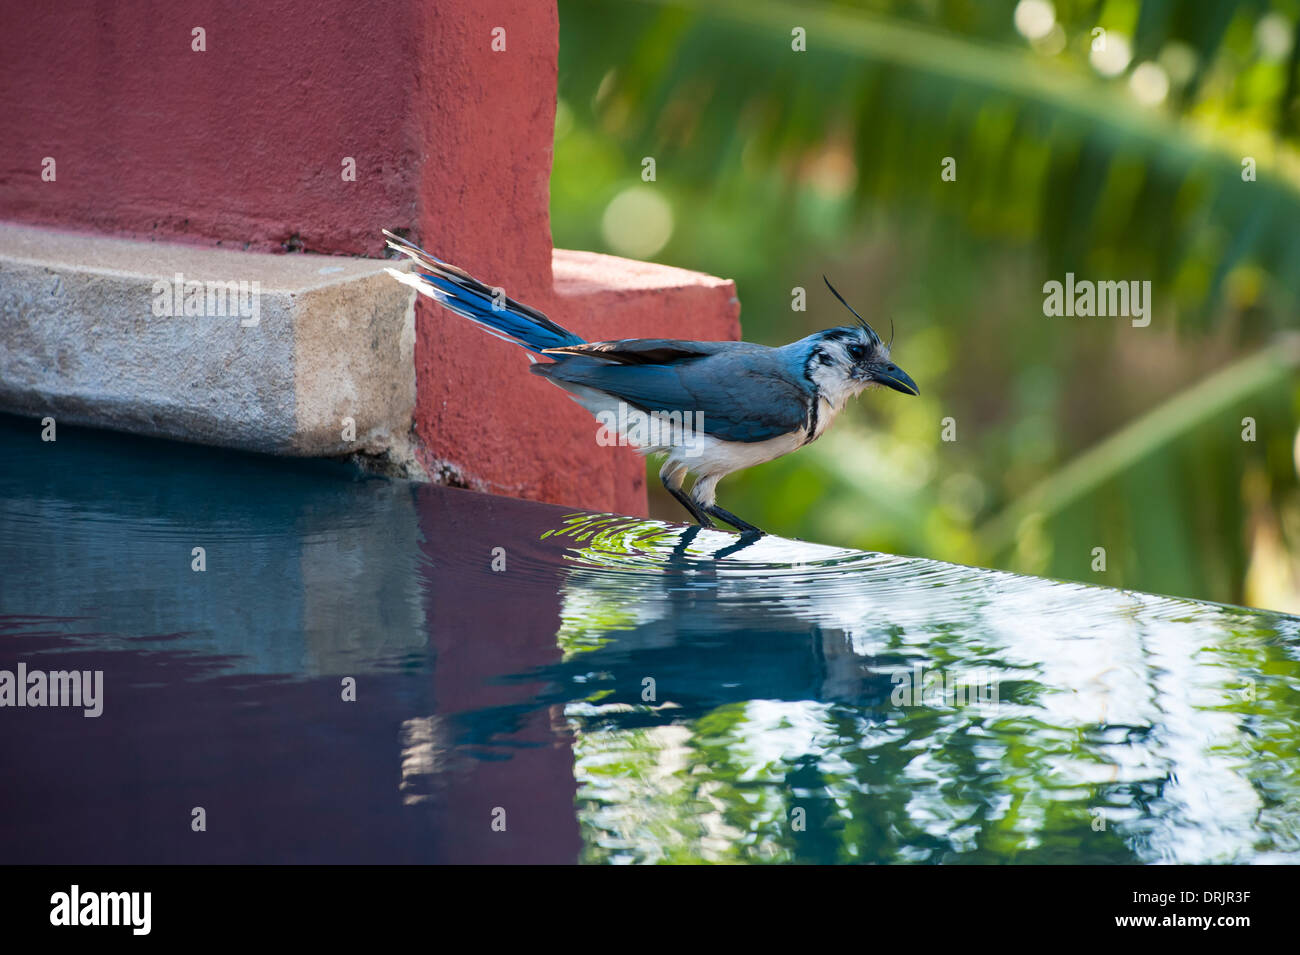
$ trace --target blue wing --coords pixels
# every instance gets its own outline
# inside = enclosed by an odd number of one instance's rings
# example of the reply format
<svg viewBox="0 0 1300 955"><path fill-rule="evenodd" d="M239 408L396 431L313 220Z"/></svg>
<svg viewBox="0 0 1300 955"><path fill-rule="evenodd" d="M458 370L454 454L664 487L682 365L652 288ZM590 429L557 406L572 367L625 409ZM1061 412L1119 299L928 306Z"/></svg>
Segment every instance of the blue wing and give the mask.
<svg viewBox="0 0 1300 955"><path fill-rule="evenodd" d="M708 356L661 365L617 363L579 355L549 364L534 365L530 369L563 387L567 384L580 385L612 395L645 412L700 412L702 431L719 439L746 443L763 441L808 427L812 397L810 386L803 386L780 366L773 349L739 343L700 343L711 346L719 344L731 346Z"/></svg>

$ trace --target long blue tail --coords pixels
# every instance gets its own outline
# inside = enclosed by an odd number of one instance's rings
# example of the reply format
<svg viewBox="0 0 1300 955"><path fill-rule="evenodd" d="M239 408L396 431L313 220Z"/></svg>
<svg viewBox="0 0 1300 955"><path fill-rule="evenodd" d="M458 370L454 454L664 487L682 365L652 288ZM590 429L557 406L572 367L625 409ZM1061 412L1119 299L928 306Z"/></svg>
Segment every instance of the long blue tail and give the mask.
<svg viewBox="0 0 1300 955"><path fill-rule="evenodd" d="M433 298L451 310L474 322L495 336L539 354L548 349L584 344L584 339L556 324L540 311L505 296L501 290L491 288L457 267L438 259L404 238L384 230L388 246L412 259L419 268L412 274L390 269L386 270L400 281Z"/></svg>

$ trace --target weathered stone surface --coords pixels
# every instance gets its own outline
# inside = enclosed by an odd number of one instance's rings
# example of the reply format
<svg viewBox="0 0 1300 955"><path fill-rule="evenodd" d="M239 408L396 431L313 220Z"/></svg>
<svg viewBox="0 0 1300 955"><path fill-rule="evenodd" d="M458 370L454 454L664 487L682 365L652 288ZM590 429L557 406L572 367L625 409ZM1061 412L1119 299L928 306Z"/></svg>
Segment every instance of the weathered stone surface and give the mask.
<svg viewBox="0 0 1300 955"><path fill-rule="evenodd" d="M307 255L267 255L94 237L3 223L0 227L0 406L11 411L189 441L293 455L378 454L407 445L415 396L413 294L382 271L386 262ZM245 283L244 313L204 294L204 315L160 315L160 291L173 289L178 273L186 282ZM345 439L345 417L355 422L355 439Z"/></svg>

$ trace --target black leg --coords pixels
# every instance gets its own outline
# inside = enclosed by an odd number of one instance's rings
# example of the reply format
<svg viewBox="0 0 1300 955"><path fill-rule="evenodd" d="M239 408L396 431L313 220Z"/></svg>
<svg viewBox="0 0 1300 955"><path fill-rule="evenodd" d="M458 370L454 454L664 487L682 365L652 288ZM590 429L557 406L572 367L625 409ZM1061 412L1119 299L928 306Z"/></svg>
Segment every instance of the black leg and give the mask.
<svg viewBox="0 0 1300 955"><path fill-rule="evenodd" d="M679 487L672 486L667 479L660 476L664 486L687 510L700 526L709 528L717 527L714 523L689 495Z"/></svg>
<svg viewBox="0 0 1300 955"><path fill-rule="evenodd" d="M765 532L755 526L744 521L728 511L715 504L704 508L706 513L734 527L743 534L763 536Z"/></svg>

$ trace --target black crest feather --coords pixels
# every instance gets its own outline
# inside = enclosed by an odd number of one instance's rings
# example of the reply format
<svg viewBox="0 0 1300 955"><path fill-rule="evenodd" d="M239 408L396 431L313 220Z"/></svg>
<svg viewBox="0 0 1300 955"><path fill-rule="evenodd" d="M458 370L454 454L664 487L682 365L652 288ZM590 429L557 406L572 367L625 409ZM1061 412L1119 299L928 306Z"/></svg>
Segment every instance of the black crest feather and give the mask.
<svg viewBox="0 0 1300 955"><path fill-rule="evenodd" d="M866 320L852 307L834 287L829 281L827 277L823 275L824 282L833 294L855 317L858 323L868 334L873 343L880 346L882 342L879 336Z"/></svg>

